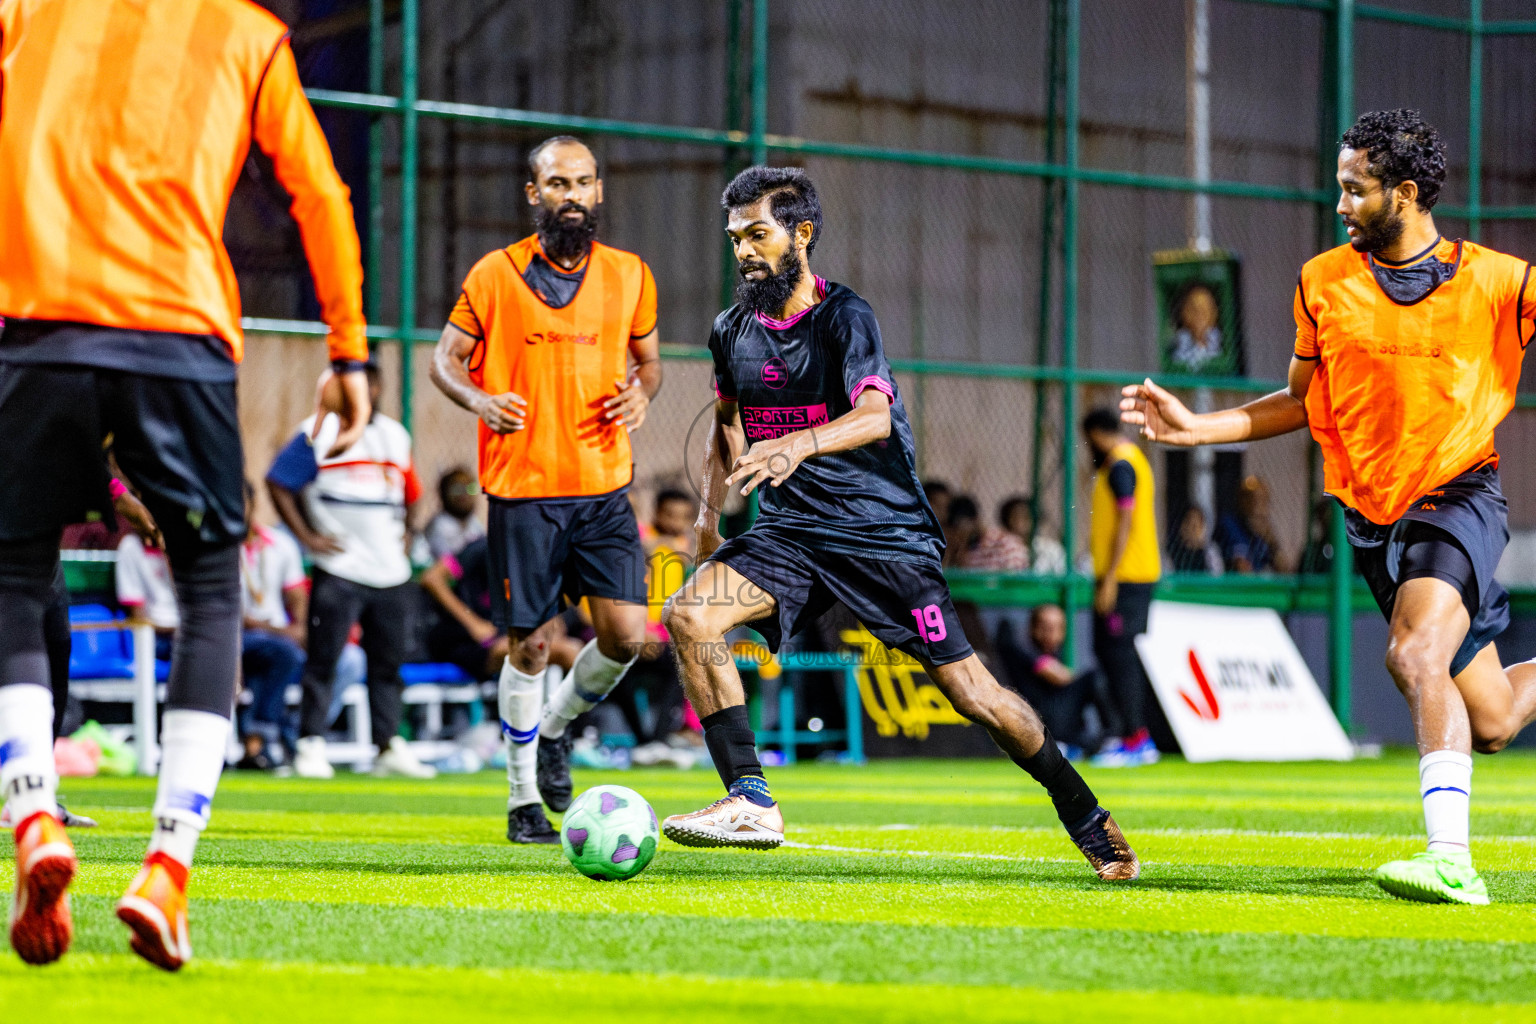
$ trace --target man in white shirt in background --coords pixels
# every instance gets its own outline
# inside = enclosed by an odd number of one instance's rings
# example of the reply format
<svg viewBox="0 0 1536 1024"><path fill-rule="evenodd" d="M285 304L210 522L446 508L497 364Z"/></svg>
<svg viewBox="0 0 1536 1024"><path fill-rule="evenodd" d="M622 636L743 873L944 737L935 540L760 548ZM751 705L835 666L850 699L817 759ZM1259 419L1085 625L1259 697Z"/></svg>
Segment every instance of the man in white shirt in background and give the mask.
<svg viewBox="0 0 1536 1024"><path fill-rule="evenodd" d="M115 586L118 603L125 611L131 623L147 623L154 628L156 640L156 659L169 660L172 640L180 624L180 615L169 565L164 550L157 546L147 545L135 532L124 535L118 546L115 570Z"/></svg>
<svg viewBox="0 0 1536 1024"><path fill-rule="evenodd" d="M249 706L238 716L245 753L236 768L262 770L274 767L280 760L274 745L278 740L290 756L296 748L297 733L285 707L288 686L298 683L305 665L308 609L308 580L297 544L284 533L259 525L254 518L255 490L248 480L246 485L246 520L249 532L240 550L243 606L242 667L244 688L252 695Z"/></svg>
<svg viewBox="0 0 1536 1024"><path fill-rule="evenodd" d="M314 416L300 424L293 439L277 456L266 477L275 507L298 541L310 551L314 564L308 623L308 660L304 674L300 732L294 764L296 775L329 779L334 773L325 752L335 666L354 624L362 627L361 645L366 655L372 731L380 750L374 773L430 777L436 772L418 760L398 731L401 718L401 666L413 608L412 566L407 555L407 511L420 495L421 486L413 467L410 435L401 423L375 411L359 441L339 454L321 458L337 428L334 415L326 417L316 437ZM370 392L375 402L382 392L379 369L371 362L367 367Z"/></svg>

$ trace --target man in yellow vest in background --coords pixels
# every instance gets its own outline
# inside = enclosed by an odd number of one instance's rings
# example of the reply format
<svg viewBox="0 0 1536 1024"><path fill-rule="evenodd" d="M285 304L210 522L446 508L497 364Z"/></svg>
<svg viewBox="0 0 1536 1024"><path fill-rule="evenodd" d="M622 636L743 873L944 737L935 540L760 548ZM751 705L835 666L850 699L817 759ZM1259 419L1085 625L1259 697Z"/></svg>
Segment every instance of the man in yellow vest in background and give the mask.
<svg viewBox="0 0 1536 1024"><path fill-rule="evenodd" d="M1113 737L1093 760L1094 765L1116 767L1155 763L1160 755L1147 729L1147 697L1149 689L1135 645L1135 637L1146 631L1153 589L1162 572L1155 514L1155 485L1151 468L1138 446L1121 435L1118 415L1107 409L1094 409L1085 416L1082 425L1096 468L1091 507L1090 546L1095 580L1093 650L1106 681L1110 708L1118 720L1107 723Z"/></svg>

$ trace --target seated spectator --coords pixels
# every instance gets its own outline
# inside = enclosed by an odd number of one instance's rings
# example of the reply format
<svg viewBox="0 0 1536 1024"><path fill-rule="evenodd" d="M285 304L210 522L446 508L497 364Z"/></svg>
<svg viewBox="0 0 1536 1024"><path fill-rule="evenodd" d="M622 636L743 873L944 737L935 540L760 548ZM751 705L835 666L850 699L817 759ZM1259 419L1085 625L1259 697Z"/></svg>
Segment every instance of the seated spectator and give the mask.
<svg viewBox="0 0 1536 1024"><path fill-rule="evenodd" d="M420 583L436 602L442 613L427 635L428 654L433 660L455 664L474 680L496 678L510 649L509 640L491 621L491 578L487 538L482 537L472 541L457 554L445 554L421 576Z"/></svg>
<svg viewBox="0 0 1536 1024"><path fill-rule="evenodd" d="M1177 530L1169 540L1166 551L1170 570L1177 572L1219 575L1223 572L1223 563L1221 555L1217 547L1207 534L1207 523L1204 511L1198 506L1190 506L1183 513Z"/></svg>
<svg viewBox="0 0 1536 1024"><path fill-rule="evenodd" d="M242 651L241 662L244 688L252 695L250 705L237 717L245 753L235 768L261 770L273 768L281 759L274 744L279 740L289 754L296 748L297 730L285 704L288 687L299 682L304 668L308 601L307 579L297 544L286 534L258 525L255 519L255 491L248 481L246 485L247 538L240 549L243 615Z"/></svg>
<svg viewBox="0 0 1536 1024"><path fill-rule="evenodd" d="M658 492L651 521L642 533L647 559L648 612L646 638L638 659L609 697L620 710L635 738L634 763L642 766L667 762L690 768L695 759L693 752L703 741L685 727L685 700L667 632L660 619L664 604L692 572L696 545L693 529L698 505L688 494L671 488ZM641 707L640 694L645 696L645 708Z"/></svg>
<svg viewBox="0 0 1536 1024"><path fill-rule="evenodd" d="M154 628L156 639L156 659L169 660L174 635L180 624L180 617L168 561L162 547L144 542L136 533L127 532L118 544L115 572L116 599L133 624L147 623Z"/></svg>
<svg viewBox="0 0 1536 1024"><path fill-rule="evenodd" d="M1031 497L1016 495L1004 500L999 509L999 521L1003 529L1021 539L1029 548L1029 569L1037 574L1048 575L1064 575L1067 570L1066 550L1061 542L1047 532L1043 526L1037 526L1034 520Z"/></svg>
<svg viewBox="0 0 1536 1024"><path fill-rule="evenodd" d="M476 514L476 498L480 492L476 478L466 467L456 467L443 474L439 480L438 487L441 509L429 522L424 532L433 561L441 560L445 555L457 555L470 543L486 535L486 528Z"/></svg>
<svg viewBox="0 0 1536 1024"><path fill-rule="evenodd" d="M1244 479L1238 491L1236 513L1223 516L1218 524L1214 538L1227 569L1237 573L1290 572L1290 564L1278 547L1271 523L1269 488L1259 477L1251 475Z"/></svg>
<svg viewBox="0 0 1536 1024"><path fill-rule="evenodd" d="M969 495L961 495L952 499L945 531L947 545L944 564L966 568L996 571L1025 571L1030 561L1024 541L1003 529L982 525L977 504Z"/></svg>
<svg viewBox="0 0 1536 1024"><path fill-rule="evenodd" d="M1012 624L1005 618L997 629L996 652L1004 670L1000 678L1033 706L1057 741L1065 746L1064 753L1074 760L1093 747L1099 737L1090 734L1084 712L1091 705L1097 707L1093 670L1074 673L1059 659L1066 638L1066 619L1063 610L1055 604L1037 606L1031 613L1028 638L1021 642L1016 639Z"/></svg>

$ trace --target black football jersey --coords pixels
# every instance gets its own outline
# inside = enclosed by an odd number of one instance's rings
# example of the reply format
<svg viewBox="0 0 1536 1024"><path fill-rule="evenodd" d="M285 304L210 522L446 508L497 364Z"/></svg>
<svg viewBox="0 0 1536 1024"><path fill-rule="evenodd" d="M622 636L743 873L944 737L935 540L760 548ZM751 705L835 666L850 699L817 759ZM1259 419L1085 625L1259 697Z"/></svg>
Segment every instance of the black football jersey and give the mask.
<svg viewBox="0 0 1536 1024"><path fill-rule="evenodd" d="M943 550L943 534L917 477L913 436L903 403L883 350L879 327L870 305L848 287L816 279L821 301L787 321L776 321L737 304L715 319L709 345L714 361L716 395L737 402L748 445L799 430L821 426L851 411L860 393L873 387L891 397L891 432L888 438L853 450L808 458L779 487L759 486L760 516L780 527L794 527L807 546L888 559Z"/></svg>

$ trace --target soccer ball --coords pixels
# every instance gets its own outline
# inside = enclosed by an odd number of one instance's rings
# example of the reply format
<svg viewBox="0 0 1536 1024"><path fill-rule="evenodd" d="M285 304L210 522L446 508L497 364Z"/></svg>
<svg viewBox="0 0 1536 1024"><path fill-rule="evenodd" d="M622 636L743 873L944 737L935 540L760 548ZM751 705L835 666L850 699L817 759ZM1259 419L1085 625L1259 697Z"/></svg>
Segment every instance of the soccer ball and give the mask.
<svg viewBox="0 0 1536 1024"><path fill-rule="evenodd" d="M561 828L561 845L566 857L579 872L595 880L624 880L638 875L653 860L659 840L658 820L652 807L635 791L622 786L604 785L588 789L579 796L563 816Z"/></svg>

